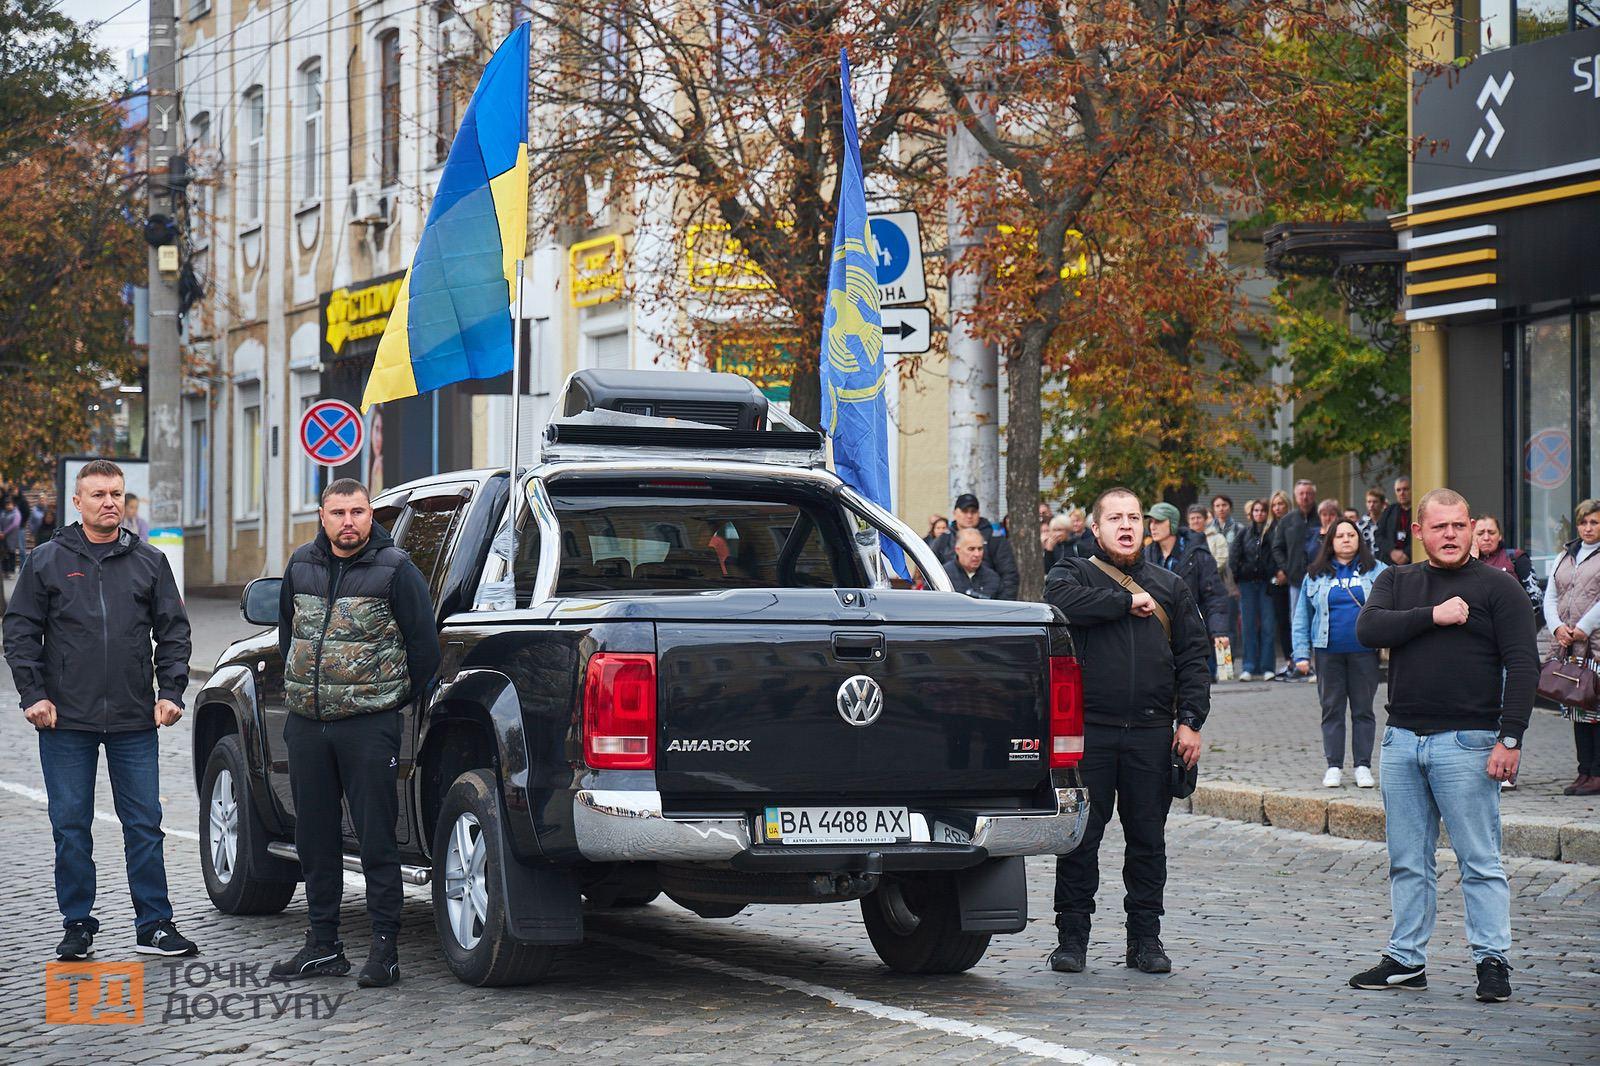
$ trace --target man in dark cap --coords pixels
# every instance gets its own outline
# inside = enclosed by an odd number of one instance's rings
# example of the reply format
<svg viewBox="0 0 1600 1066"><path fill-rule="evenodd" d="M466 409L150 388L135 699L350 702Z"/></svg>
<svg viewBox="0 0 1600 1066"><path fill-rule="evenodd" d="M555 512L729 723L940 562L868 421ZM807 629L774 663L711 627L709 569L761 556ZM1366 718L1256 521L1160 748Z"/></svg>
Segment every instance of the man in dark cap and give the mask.
<svg viewBox="0 0 1600 1066"><path fill-rule="evenodd" d="M991 522L980 515L980 506L977 497L970 493L963 493L955 500L951 528L934 540L931 546L942 563L950 563L956 559L956 537L961 529L975 529L982 535L985 545L984 560L999 575L1000 585L997 599L1016 599L1019 582L1018 572L1011 546L1003 534L997 535Z"/></svg>

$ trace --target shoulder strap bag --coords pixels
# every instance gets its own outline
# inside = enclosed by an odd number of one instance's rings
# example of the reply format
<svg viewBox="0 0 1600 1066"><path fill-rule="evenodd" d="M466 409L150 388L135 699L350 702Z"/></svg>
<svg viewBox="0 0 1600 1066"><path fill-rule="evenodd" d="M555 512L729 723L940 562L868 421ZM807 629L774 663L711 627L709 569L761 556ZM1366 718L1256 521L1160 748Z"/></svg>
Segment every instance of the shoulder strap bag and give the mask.
<svg viewBox="0 0 1600 1066"><path fill-rule="evenodd" d="M1097 556L1093 556L1089 561L1123 588L1134 595L1149 595L1141 586L1128 575ZM1151 596L1154 615L1164 631L1170 644L1172 633L1172 628L1169 616L1156 598Z"/></svg>

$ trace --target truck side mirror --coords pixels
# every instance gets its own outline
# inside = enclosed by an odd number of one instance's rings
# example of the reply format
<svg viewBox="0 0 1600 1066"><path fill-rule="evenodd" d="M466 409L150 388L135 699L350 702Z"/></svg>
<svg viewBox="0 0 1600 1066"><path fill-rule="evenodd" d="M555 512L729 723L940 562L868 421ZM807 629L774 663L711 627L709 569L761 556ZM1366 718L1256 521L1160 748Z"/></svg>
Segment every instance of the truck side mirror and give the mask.
<svg viewBox="0 0 1600 1066"><path fill-rule="evenodd" d="M279 619L279 597L283 579L279 577L257 578L248 583L241 598L240 611L245 621L255 625L277 627Z"/></svg>

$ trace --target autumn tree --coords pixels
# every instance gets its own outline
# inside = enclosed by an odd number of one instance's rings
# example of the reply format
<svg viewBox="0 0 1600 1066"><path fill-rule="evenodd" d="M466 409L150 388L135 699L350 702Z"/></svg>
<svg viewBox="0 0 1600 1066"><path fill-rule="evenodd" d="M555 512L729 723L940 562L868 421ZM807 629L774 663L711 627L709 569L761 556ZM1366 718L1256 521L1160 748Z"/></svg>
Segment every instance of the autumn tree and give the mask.
<svg viewBox="0 0 1600 1066"><path fill-rule="evenodd" d="M44 480L52 472L55 457L88 441L92 405L107 379L133 380L139 371L129 339L124 287L143 273L146 255L134 222L140 179L130 165L132 141L120 107L108 99L109 57L93 46L88 30L56 11L50 0L0 0L0 285L0 477Z"/></svg>
<svg viewBox="0 0 1600 1066"><path fill-rule="evenodd" d="M666 305L679 321L690 299L700 324L730 319L730 327L781 336L792 376L791 413L813 426L821 413L817 370L835 209L835 177L842 151L838 65L840 47L848 48L856 75L861 154L871 197L937 173L937 154L920 147L919 135L935 136L940 110L920 45L938 5L927 0L892 0L882 5L821 0L598 0L557 0L533 9L542 29L535 43L533 197L569 235L594 220L587 210L597 200L630 209L648 204L670 220L652 259L640 254L650 243L635 239L631 278L636 299ZM690 355L708 339L693 334L662 339Z"/></svg>
<svg viewBox="0 0 1600 1066"><path fill-rule="evenodd" d="M1272 332L1292 373L1281 397L1295 405L1291 435L1272 457L1284 463L1355 455L1364 465L1403 469L1410 438L1410 360L1408 332L1394 318L1400 295L1401 258L1385 216L1404 207L1409 155L1406 115L1407 69L1405 8L1378 8L1374 21L1297 43L1307 63L1320 73L1329 96L1347 103L1328 109L1327 120L1340 124L1336 165L1329 170L1347 180L1330 184L1319 171L1298 182L1277 182L1253 226L1266 228L1269 238L1268 263L1283 282L1274 298Z"/></svg>
<svg viewBox="0 0 1600 1066"><path fill-rule="evenodd" d="M1064 376L1069 414L1063 455L1091 477L1141 479L1157 491L1206 474L1230 472L1226 446L1252 436L1271 399L1241 338L1253 328L1235 275L1207 251L1205 215L1238 216L1257 211L1270 188L1307 183L1313 173L1330 188L1348 187L1364 177L1338 173L1340 138L1374 103L1329 90L1325 71L1299 44L1370 21L1363 4L1286 4L1264 0L1106 0L1058 5L1008 0L993 6L997 28L976 72L955 70L951 35L962 23L943 18L925 53L953 116L982 144L991 161L951 191L974 205L968 216L1004 220L961 265L990 278L972 320L1003 347L1008 384L1007 495L1012 515L1031 513L1040 486L1041 390L1047 371ZM1037 538L1023 535L1014 540L1024 599L1042 594L1042 565ZM1081 253L1088 259L1086 274L1071 269Z"/></svg>

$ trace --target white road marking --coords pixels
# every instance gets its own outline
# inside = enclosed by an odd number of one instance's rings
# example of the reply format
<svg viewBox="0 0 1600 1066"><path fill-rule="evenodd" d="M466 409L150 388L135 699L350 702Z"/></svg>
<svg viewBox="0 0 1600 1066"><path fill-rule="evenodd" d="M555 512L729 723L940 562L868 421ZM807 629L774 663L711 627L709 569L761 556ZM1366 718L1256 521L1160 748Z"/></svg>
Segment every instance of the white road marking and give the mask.
<svg viewBox="0 0 1600 1066"><path fill-rule="evenodd" d="M882 1020L967 1039L981 1041L1047 1060L1081 1066L1120 1066L1118 1060L983 1024L957 1020L860 997L843 990L662 947L591 931L586 933L586 939L670 963L707 970L737 979L769 986L824 1000L831 1005ZM43 805L49 800L44 790L0 779L0 789ZM414 898L432 895L429 886L405 885L405 894ZM345 871L345 882L355 888L365 888L362 874ZM198 842L200 835L185 830L164 829L166 834ZM95 810L94 819L120 824L119 819L112 813Z"/></svg>
<svg viewBox="0 0 1600 1066"><path fill-rule="evenodd" d="M686 966L709 970L740 980L762 984L824 1000L835 1006L884 1020L959 1037L982 1041L1052 1061L1090 1066L1118 1066L1117 1060L982 1024L951 1019L856 996L843 990L780 975L771 974L730 963L599 933L587 932L585 938L626 951Z"/></svg>
<svg viewBox="0 0 1600 1066"><path fill-rule="evenodd" d="M21 784L0 780L0 789L44 805L48 805L48 796L44 790ZM192 841L199 841L200 837L196 832L162 826L164 834ZM95 810L94 819L120 825L120 821L115 814Z"/></svg>

